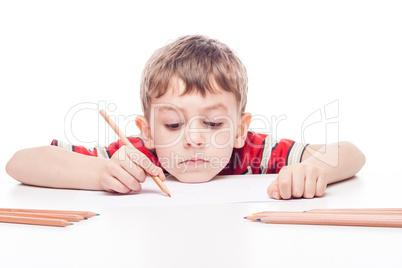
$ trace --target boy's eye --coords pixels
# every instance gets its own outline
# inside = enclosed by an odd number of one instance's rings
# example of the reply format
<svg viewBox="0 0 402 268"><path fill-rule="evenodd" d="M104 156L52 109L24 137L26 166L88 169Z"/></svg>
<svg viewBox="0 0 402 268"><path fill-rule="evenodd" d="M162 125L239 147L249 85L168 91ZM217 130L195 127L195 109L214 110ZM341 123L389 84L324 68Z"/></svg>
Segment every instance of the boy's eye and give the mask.
<svg viewBox="0 0 402 268"><path fill-rule="evenodd" d="M172 129L172 130L180 128L180 127L185 124L183 123L177 123L173 124L165 124L165 125L168 129ZM213 127L211 128L218 127L219 127L224 123L220 122L218 123L205 121L203 123L209 127Z"/></svg>
<svg viewBox="0 0 402 268"><path fill-rule="evenodd" d="M209 127L218 127L222 125L223 123L222 122L216 123L212 122L208 122L204 121L204 124L208 126Z"/></svg>
<svg viewBox="0 0 402 268"><path fill-rule="evenodd" d="M165 124L166 127L170 129L177 129L185 123L177 123L175 124Z"/></svg>

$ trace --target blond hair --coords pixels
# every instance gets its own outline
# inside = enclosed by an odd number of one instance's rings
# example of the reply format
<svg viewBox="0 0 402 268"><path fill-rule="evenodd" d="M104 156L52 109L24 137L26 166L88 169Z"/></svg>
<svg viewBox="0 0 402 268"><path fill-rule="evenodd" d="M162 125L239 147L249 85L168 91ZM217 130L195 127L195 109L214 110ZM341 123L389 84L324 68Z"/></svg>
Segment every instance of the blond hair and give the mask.
<svg viewBox="0 0 402 268"><path fill-rule="evenodd" d="M199 35L188 35L179 38L155 51L144 67L141 80L140 93L144 115L149 119L149 113L151 97L160 97L165 94L172 76L176 76L182 79L186 88L182 95L197 91L204 97L207 91L214 94L213 82L215 81L219 87L226 91L234 93L237 101L240 114L244 113L247 101L248 79L246 69L242 62L228 46L214 39Z"/></svg>

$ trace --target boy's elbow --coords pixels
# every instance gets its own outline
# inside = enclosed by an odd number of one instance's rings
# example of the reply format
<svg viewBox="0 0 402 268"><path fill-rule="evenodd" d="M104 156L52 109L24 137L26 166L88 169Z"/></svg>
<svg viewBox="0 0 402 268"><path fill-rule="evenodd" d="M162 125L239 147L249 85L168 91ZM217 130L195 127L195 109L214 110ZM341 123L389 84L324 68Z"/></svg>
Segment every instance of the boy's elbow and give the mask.
<svg viewBox="0 0 402 268"><path fill-rule="evenodd" d="M13 155L7 163L5 169L7 174L14 178L17 177L15 176L18 169L17 166L17 160L16 160L18 157L19 151Z"/></svg>
<svg viewBox="0 0 402 268"><path fill-rule="evenodd" d="M17 180L23 183L23 169L25 168L24 159L24 153L25 149L18 151L10 158L10 159L7 163L5 169L7 174L16 180Z"/></svg>
<svg viewBox="0 0 402 268"><path fill-rule="evenodd" d="M344 142L340 142L339 146L342 147L343 147L343 151L346 153L348 158L354 162L357 169L356 173L363 167L366 162L366 158L362 151L355 145L353 143L346 141L342 141Z"/></svg>

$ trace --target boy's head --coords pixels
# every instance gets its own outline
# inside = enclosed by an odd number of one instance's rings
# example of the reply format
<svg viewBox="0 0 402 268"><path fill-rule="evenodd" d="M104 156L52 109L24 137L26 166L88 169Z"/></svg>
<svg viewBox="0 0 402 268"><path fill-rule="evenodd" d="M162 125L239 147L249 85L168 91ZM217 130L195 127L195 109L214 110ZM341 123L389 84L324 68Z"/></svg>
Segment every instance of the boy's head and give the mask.
<svg viewBox="0 0 402 268"><path fill-rule="evenodd" d="M148 149L155 149L161 164L167 171L181 181L186 182L198 182L209 181L223 169L229 161L234 147L238 148L243 147L251 117L250 113L244 113L247 100L247 75L245 67L240 60L228 46L216 40L197 35L182 37L157 50L146 63L141 82L141 97L144 116L137 116L136 123L141 131L142 136Z"/></svg>

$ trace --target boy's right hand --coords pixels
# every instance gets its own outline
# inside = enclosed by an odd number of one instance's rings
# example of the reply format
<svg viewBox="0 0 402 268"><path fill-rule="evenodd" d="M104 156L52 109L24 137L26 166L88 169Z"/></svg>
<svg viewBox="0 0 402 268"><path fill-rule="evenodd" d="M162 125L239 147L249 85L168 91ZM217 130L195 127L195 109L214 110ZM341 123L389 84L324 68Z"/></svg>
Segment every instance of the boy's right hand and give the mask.
<svg viewBox="0 0 402 268"><path fill-rule="evenodd" d="M100 183L104 190L109 192L128 193L132 191L137 192L141 191L141 184L146 180L146 175L150 174L158 177L163 181L165 181L165 177L162 169L153 164L151 160L144 154L135 148L131 148L126 146L123 146L113 154L112 158L106 161L104 166L100 171L99 177Z"/></svg>

